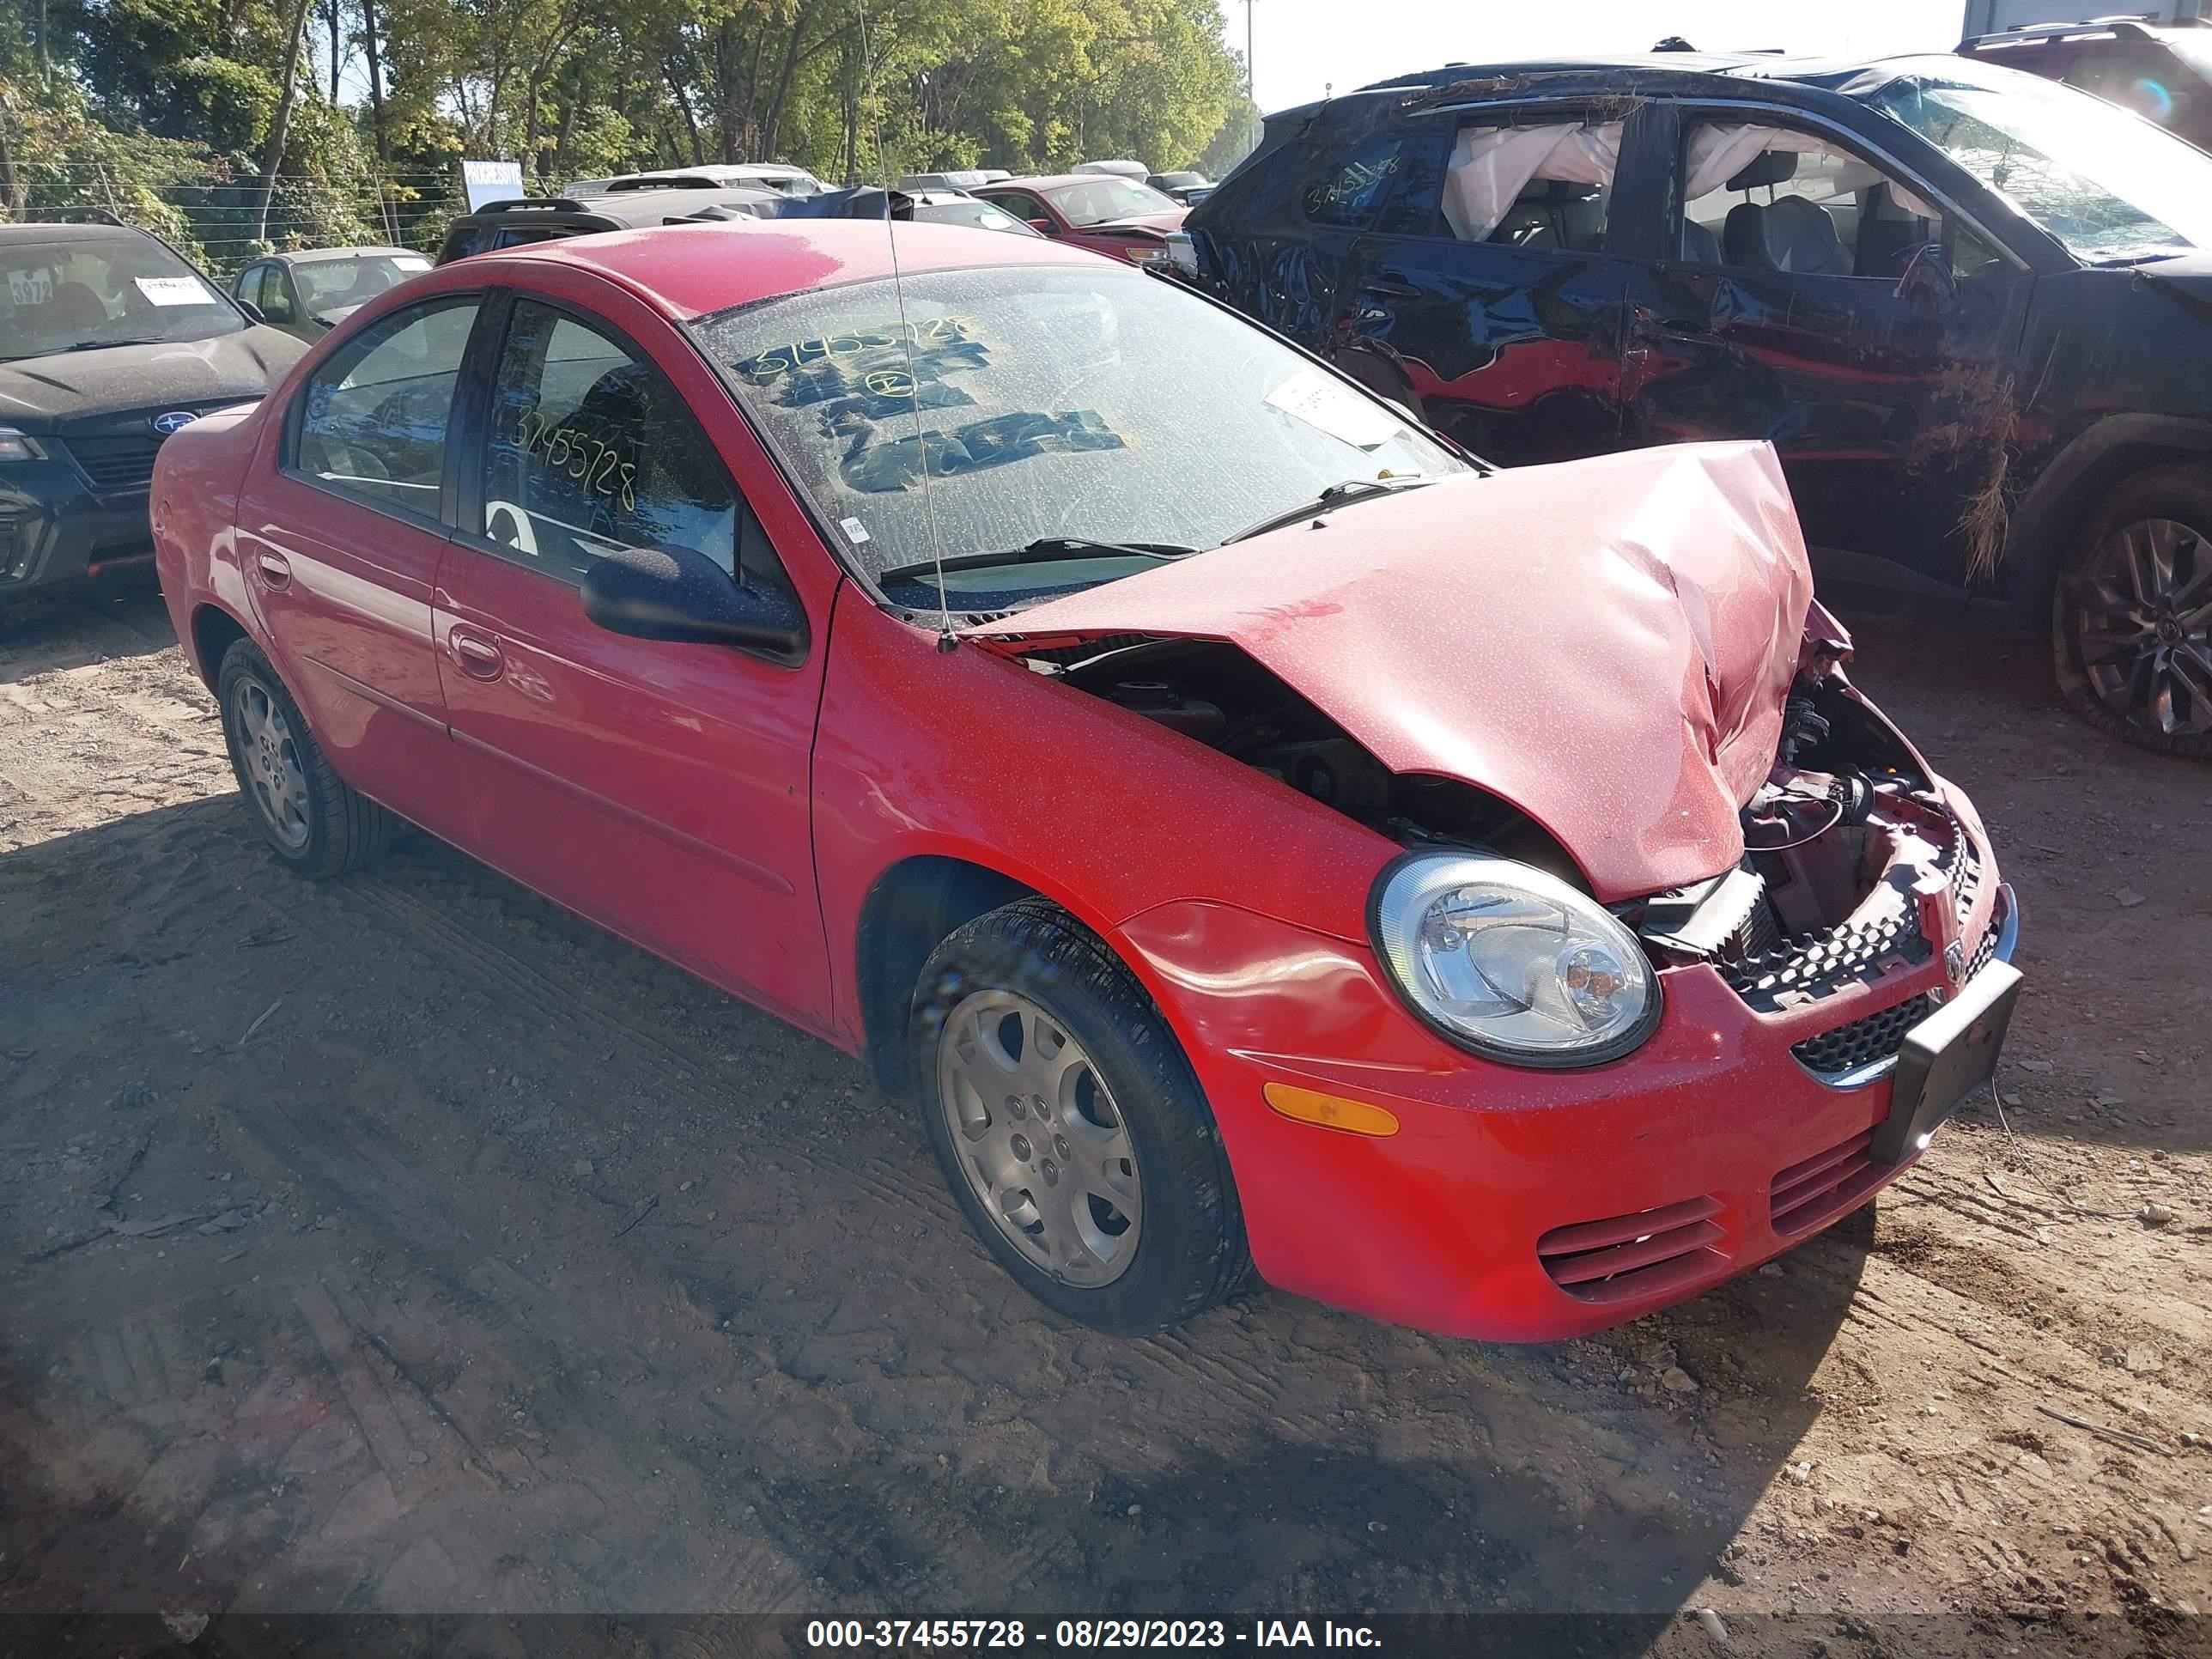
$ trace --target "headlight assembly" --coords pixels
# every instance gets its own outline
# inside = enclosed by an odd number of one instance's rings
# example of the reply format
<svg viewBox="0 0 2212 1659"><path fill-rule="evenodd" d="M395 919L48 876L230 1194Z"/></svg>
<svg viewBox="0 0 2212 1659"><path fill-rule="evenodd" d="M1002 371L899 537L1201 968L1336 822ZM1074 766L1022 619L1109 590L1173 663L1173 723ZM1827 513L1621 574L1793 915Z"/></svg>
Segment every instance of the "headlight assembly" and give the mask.
<svg viewBox="0 0 2212 1659"><path fill-rule="evenodd" d="M1657 979L1637 939L1622 923L1583 894L1541 870L1485 853L1436 851L1411 854L1388 868L1374 891L1370 923L1379 953L1401 995L1425 1021L1460 1047L1506 1063L1541 1067L1585 1066L1619 1058L1647 1039L1661 1008Z"/></svg>
<svg viewBox="0 0 2212 1659"><path fill-rule="evenodd" d="M46 459L46 452L35 439L13 428L0 427L0 461L28 461Z"/></svg>

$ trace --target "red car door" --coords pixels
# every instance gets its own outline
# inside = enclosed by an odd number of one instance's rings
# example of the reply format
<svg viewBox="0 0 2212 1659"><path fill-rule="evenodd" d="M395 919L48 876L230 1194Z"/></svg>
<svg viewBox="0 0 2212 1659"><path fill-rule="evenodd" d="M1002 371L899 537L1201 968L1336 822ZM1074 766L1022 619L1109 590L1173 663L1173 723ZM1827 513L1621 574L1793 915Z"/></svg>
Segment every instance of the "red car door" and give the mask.
<svg viewBox="0 0 2212 1659"><path fill-rule="evenodd" d="M803 661L775 661L725 646L640 640L602 629L583 614L579 585L591 561L614 546L683 546L708 556L744 582L791 586L766 530L692 407L724 428L739 421L710 372L637 301L586 276L557 278L592 295L591 308L525 295L513 300L463 494L453 568L454 611L440 639L453 738L469 757L472 849L551 897L805 1026L823 1031L830 1021L828 961L811 869L809 765L833 579L801 598L812 632ZM775 507L811 534L757 447L740 460L782 496ZM659 340L659 361L633 342Z"/></svg>
<svg viewBox="0 0 2212 1659"><path fill-rule="evenodd" d="M271 421L262 464L252 468L239 505L240 562L277 666L337 769L356 787L438 834L456 834L463 823L433 636L441 568L450 544L441 512L452 490L447 438L462 364L483 296L447 295L397 311L325 358L301 384L283 421Z"/></svg>

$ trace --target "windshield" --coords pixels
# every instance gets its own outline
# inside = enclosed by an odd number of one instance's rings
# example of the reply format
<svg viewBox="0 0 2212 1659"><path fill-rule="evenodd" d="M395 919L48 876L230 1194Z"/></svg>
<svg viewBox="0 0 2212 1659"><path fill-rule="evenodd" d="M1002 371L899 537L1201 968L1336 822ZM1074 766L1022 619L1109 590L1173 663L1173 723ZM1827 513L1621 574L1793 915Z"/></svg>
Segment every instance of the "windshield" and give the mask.
<svg viewBox="0 0 2212 1659"><path fill-rule="evenodd" d="M411 276L430 269L430 260L418 254L362 257L295 264L292 271L304 304L312 313L360 305Z"/></svg>
<svg viewBox="0 0 2212 1659"><path fill-rule="evenodd" d="M933 272L907 277L902 297L884 280L805 292L702 319L690 326L829 523L840 527L848 562L873 578L930 561L933 516L946 560L1005 553L1000 566L946 573L953 605L983 609L1115 579L1157 562L1144 556L1020 563L1021 549L1063 538L1203 549L1349 480L1438 476L1473 470L1383 404L1249 324L1166 283L1103 260L1078 267L1015 267ZM893 602L934 609L934 585L925 574L883 583ZM914 420L918 399L931 477L925 497Z"/></svg>
<svg viewBox="0 0 2212 1659"><path fill-rule="evenodd" d="M2088 264L2212 245L2212 157L2142 118L2085 94L2027 74L1949 59L1927 59L1863 96L1864 100L1943 149L1954 161Z"/></svg>
<svg viewBox="0 0 2212 1659"><path fill-rule="evenodd" d="M119 235L0 244L0 359L21 359L107 343L194 341L240 331L247 325L236 308L162 245L144 236Z"/></svg>
<svg viewBox="0 0 2212 1659"><path fill-rule="evenodd" d="M1143 184L1109 175L1097 175L1079 185L1064 186L1045 192L1052 203L1070 224L1079 228L1152 214L1180 211L1180 204Z"/></svg>

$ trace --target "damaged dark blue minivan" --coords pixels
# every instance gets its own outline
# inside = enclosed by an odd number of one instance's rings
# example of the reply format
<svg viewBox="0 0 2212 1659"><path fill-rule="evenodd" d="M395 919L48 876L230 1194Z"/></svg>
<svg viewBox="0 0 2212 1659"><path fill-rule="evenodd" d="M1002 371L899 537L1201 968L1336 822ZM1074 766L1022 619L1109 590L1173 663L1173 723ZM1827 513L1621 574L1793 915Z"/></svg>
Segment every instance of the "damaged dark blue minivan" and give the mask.
<svg viewBox="0 0 2212 1659"><path fill-rule="evenodd" d="M1447 67L1270 117L1261 146L1190 216L1178 257L1194 282L1410 407L1467 447L1511 465L1683 439L1766 438L1780 451L1825 591L1872 587L1966 603L2051 635L2063 694L2087 719L2149 750L2212 757L2212 158L2115 106L2031 76L1949 56L1847 64L1672 54L1601 64Z"/></svg>

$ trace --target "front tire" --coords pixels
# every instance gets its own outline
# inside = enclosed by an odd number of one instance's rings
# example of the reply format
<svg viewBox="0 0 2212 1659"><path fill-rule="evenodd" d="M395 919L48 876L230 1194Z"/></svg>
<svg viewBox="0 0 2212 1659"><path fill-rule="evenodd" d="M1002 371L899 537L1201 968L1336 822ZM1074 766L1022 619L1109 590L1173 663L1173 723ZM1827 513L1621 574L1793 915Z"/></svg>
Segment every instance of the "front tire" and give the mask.
<svg viewBox="0 0 2212 1659"><path fill-rule="evenodd" d="M1071 1319L1116 1335L1143 1335L1183 1322L1230 1294L1249 1271L1249 1253L1230 1170L1210 1109L1165 1020L1127 968L1064 911L1042 900L1024 900L985 915L955 931L933 952L918 983L909 1033L921 1118L945 1178L971 1227L1002 1267L1038 1300Z"/></svg>
<svg viewBox="0 0 2212 1659"><path fill-rule="evenodd" d="M223 655L216 683L228 753L249 816L266 844L285 864L305 876L319 878L349 873L380 857L391 842L395 823L389 812L341 781L315 742L296 704L264 656L250 641L240 639Z"/></svg>
<svg viewBox="0 0 2212 1659"><path fill-rule="evenodd" d="M2145 471L2124 482L2092 517L2077 547L2061 572L2053 596L2052 643L2060 694L2069 706L2095 726L2148 750L2190 758L2212 758L2212 482L2199 467L2170 467Z"/></svg>

